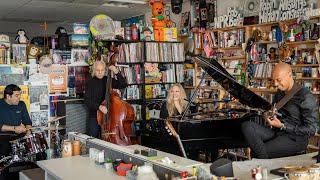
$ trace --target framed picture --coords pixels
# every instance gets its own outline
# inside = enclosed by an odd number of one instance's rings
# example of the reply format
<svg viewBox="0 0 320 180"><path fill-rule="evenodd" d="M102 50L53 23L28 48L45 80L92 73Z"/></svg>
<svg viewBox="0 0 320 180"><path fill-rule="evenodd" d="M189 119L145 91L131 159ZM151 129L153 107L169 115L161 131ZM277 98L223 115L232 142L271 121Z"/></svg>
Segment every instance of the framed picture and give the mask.
<svg viewBox="0 0 320 180"><path fill-rule="evenodd" d="M27 63L27 58L26 49L27 45L25 44L12 44L13 61L13 63L18 64L23 64Z"/></svg>
<svg viewBox="0 0 320 180"><path fill-rule="evenodd" d="M53 50L53 55L52 60L53 58L53 64L70 64L71 62L71 51L65 50Z"/></svg>
<svg viewBox="0 0 320 180"><path fill-rule="evenodd" d="M71 65L74 66L88 66L87 62L90 56L89 50L87 49L72 49L71 52Z"/></svg>

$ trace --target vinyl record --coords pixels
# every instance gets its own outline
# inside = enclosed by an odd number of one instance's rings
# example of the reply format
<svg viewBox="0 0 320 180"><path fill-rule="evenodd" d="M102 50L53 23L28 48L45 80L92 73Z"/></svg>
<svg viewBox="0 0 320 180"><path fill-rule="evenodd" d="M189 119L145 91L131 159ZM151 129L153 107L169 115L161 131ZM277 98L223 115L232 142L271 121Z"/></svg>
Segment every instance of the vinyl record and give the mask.
<svg viewBox="0 0 320 180"><path fill-rule="evenodd" d="M108 39L114 39L115 35L115 29L113 20L108 16L103 14L100 14L93 17L90 22L90 30L93 36L97 39L105 40Z"/></svg>
<svg viewBox="0 0 320 180"><path fill-rule="evenodd" d="M258 15L259 14L260 6L260 1L258 0L245 0L244 5L243 3L243 8L244 12L243 12L245 17L250 16Z"/></svg>

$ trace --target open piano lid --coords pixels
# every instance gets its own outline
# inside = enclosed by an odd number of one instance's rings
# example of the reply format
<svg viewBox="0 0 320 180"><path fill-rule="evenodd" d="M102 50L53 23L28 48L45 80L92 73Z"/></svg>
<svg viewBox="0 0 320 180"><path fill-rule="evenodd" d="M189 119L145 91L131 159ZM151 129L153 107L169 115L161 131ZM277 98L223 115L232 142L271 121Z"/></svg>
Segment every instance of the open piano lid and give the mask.
<svg viewBox="0 0 320 180"><path fill-rule="evenodd" d="M258 108L266 110L270 110L272 106L271 105L270 103L260 96L248 89L244 86L240 85L219 63L215 60L213 59L209 59L199 56L194 56L193 58L197 61L203 70L204 70L215 80L227 91L233 96L238 99L243 104L247 105L252 108Z"/></svg>

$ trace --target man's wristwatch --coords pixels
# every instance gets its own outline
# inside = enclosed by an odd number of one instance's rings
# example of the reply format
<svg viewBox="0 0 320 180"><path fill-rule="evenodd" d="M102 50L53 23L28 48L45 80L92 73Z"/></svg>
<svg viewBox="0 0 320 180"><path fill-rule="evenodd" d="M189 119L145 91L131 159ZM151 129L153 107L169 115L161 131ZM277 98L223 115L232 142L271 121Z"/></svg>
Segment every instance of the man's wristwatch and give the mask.
<svg viewBox="0 0 320 180"><path fill-rule="evenodd" d="M281 130L286 130L285 124L283 123L282 122L280 129Z"/></svg>

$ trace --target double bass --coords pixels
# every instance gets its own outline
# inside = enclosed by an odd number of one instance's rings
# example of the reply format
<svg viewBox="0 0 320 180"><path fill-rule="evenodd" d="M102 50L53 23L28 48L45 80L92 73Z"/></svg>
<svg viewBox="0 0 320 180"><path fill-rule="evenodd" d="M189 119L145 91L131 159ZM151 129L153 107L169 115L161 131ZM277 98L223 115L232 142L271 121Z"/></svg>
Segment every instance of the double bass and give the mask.
<svg viewBox="0 0 320 180"><path fill-rule="evenodd" d="M111 73L108 67L115 64L118 57L118 55L116 52L111 55L109 59L110 59L108 64L106 68L108 73L107 74L107 85L105 99L103 103L107 108L108 113L105 114L99 110L97 112L97 121L101 128L101 139L115 144L126 146L132 144L131 141L130 136L132 136L132 123L134 120L135 116L134 112L134 108L128 103L122 100L119 95L116 91L112 89L112 82Z"/></svg>

